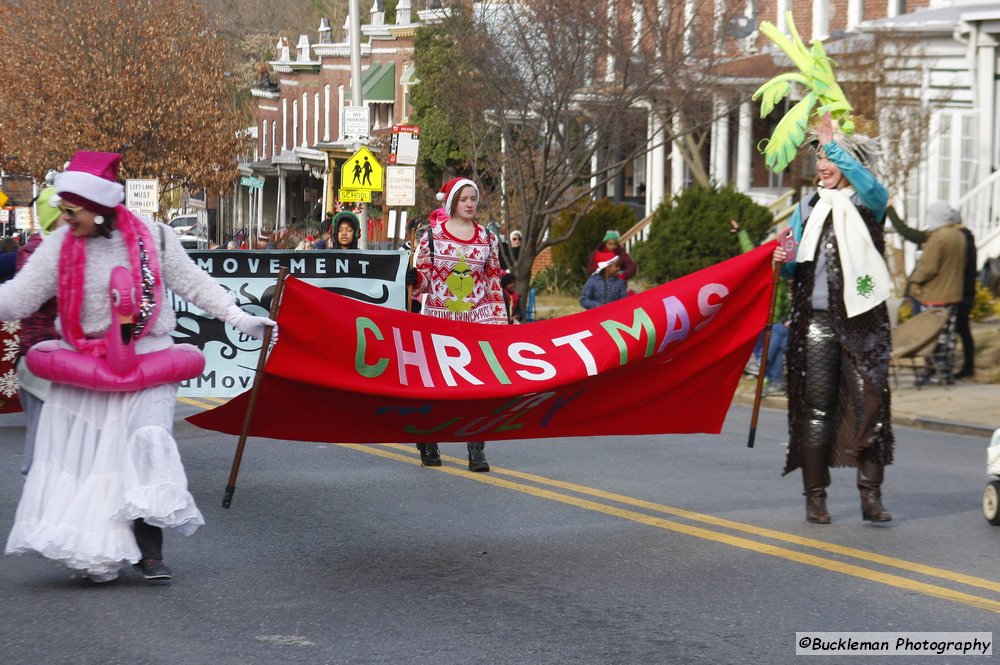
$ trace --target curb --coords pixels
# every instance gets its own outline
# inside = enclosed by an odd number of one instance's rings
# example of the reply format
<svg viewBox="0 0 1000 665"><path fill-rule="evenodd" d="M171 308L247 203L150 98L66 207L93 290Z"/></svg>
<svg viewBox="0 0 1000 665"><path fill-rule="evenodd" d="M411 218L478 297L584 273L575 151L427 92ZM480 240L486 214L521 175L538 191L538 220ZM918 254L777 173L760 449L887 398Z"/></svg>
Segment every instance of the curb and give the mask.
<svg viewBox="0 0 1000 665"><path fill-rule="evenodd" d="M996 428L983 425L919 416L914 416L903 414L893 414L892 419L892 424L915 428L971 436L991 438ZM787 396L769 396L761 398L761 406L783 410L787 410ZM738 391L734 395L732 403L752 407L754 402L754 393L746 394Z"/></svg>

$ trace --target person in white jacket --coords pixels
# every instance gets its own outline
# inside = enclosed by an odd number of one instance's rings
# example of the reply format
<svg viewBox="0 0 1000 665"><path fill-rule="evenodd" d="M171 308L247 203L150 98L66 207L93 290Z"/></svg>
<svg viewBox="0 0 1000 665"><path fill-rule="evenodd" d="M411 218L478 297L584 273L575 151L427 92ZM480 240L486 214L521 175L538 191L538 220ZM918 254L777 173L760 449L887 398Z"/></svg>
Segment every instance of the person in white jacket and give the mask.
<svg viewBox="0 0 1000 665"><path fill-rule="evenodd" d="M5 549L6 553L34 552L68 566L75 574L101 583L115 578L123 566L132 562L148 580L165 580L173 577L162 556L162 527L175 528L188 536L205 522L189 491L172 430L177 383L169 383L127 392L84 388L54 382L39 419L34 456ZM56 324L64 346L85 356L101 356L103 336L112 324L109 280L113 267L123 266L130 271L139 312L130 330L137 356L170 348L176 316L165 297L165 288L253 337L261 338L272 320L243 313L232 295L189 259L176 235L152 220L137 217L123 206L124 189L116 177L121 156L113 153L77 152L55 182L64 225L48 236L14 278L0 287L0 320L15 320L28 316L54 295L59 300Z"/></svg>

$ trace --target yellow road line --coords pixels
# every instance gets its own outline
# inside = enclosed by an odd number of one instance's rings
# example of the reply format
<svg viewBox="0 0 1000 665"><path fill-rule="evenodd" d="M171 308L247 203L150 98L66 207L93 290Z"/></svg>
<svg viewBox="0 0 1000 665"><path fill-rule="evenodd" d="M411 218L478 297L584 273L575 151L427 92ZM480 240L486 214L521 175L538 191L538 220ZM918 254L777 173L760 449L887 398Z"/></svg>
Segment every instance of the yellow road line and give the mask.
<svg viewBox="0 0 1000 665"><path fill-rule="evenodd" d="M207 410L214 409L216 405L200 401L195 399L180 396L175 399L179 402L201 408Z"/></svg>
<svg viewBox="0 0 1000 665"><path fill-rule="evenodd" d="M493 472L508 476L602 498L645 509L681 517L686 519L815 549L930 576L1000 593L1000 582L973 576L845 546L766 528L664 505L632 497L523 472L490 466ZM464 465L465 459L442 455L441 457ZM407 449L403 444L385 444L403 450Z"/></svg>
<svg viewBox="0 0 1000 665"><path fill-rule="evenodd" d="M990 599L823 557L788 549L653 516L502 479L498 475L515 476L568 489L573 486L598 496L630 498L518 472L492 467L492 475L470 474L463 469L443 465L435 470L446 473L651 526L780 558L922 594L975 607L1000 614L1000 601ZM368 444L338 444L343 447L418 466L420 460L411 454L403 455L385 449L413 450L401 444L374 445ZM720 526L749 527L739 523L643 501L631 499L635 504ZM841 548L846 552L857 552L858 558L878 557L890 565L911 570L907 566L914 566L938 573L936 576L948 579L953 575L970 581L980 579L849 548ZM798 544L810 542L826 547L837 546L776 531L751 527L744 530ZM981 579L989 590L995 583ZM465 461L449 456L441 456L449 461Z"/></svg>

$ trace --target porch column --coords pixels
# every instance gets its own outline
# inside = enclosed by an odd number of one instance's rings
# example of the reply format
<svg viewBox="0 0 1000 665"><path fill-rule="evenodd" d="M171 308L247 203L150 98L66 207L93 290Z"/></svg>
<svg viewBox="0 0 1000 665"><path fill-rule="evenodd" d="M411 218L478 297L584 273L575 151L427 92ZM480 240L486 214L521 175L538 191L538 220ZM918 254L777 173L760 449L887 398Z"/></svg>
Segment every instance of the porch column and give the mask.
<svg viewBox="0 0 1000 665"><path fill-rule="evenodd" d="M739 106L738 134L737 145L736 186L737 191L744 193L748 192L752 185L752 167L753 135L752 108L749 100L745 96Z"/></svg>
<svg viewBox="0 0 1000 665"><path fill-rule="evenodd" d="M994 151L997 144L996 127L997 99L996 101L997 49L996 42L992 36L980 30L974 33L978 33L976 74L977 79L975 92L979 95L975 102L979 109L978 130L979 141L977 141L978 153L976 157L978 165L978 175L977 182L981 182L990 176L995 159Z"/></svg>
<svg viewBox="0 0 1000 665"><path fill-rule="evenodd" d="M244 226L243 195L243 186L237 183L236 188L236 203L235 207L236 211L234 226L233 230L235 231L235 228L241 228ZM221 241L220 245L225 245Z"/></svg>
<svg viewBox="0 0 1000 665"><path fill-rule="evenodd" d="M286 174L283 168L279 167L278 192L277 194L276 209L277 214L276 219L275 228L287 228L287 223L286 215L287 213L286 199L287 193L287 179Z"/></svg>
<svg viewBox="0 0 1000 665"><path fill-rule="evenodd" d="M715 118L711 128L711 145L710 149L711 159L709 178L714 183L721 186L727 183L729 179L728 167L729 153L728 137L729 133L729 121L727 107L722 97L716 97L713 102L713 110Z"/></svg>
<svg viewBox="0 0 1000 665"><path fill-rule="evenodd" d="M664 200L665 180L665 168L666 150L664 142L666 137L662 122L656 112L651 108L648 114L649 135L653 145L647 156L647 173L645 207L645 212L648 217Z"/></svg>
<svg viewBox="0 0 1000 665"><path fill-rule="evenodd" d="M677 138L671 144L671 192L673 196L677 196L684 188L684 181L685 167L681 151L677 144ZM672 132L674 137L680 136L682 129L680 118L675 114L672 121L673 125Z"/></svg>

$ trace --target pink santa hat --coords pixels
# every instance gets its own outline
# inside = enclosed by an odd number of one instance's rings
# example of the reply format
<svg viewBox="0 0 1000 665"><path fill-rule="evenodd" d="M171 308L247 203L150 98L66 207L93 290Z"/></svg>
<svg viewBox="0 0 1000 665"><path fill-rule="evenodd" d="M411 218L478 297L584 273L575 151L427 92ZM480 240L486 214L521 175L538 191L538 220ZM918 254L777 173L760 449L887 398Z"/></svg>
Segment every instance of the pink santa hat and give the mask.
<svg viewBox="0 0 1000 665"><path fill-rule="evenodd" d="M444 209L446 213L450 215L452 211L452 206L457 192L466 186L470 186L475 189L476 193L479 193L478 186L470 179L458 177L450 180L444 184L435 197L440 201L444 201Z"/></svg>
<svg viewBox="0 0 1000 665"><path fill-rule="evenodd" d="M110 214L125 198L124 187L117 181L118 169L122 156L116 153L79 151L74 154L65 170L55 176L54 186L60 198L74 205L80 206L92 212L103 215Z"/></svg>
<svg viewBox="0 0 1000 665"><path fill-rule="evenodd" d="M449 220L450 217L444 206L431 212L428 216L428 221L432 227Z"/></svg>

